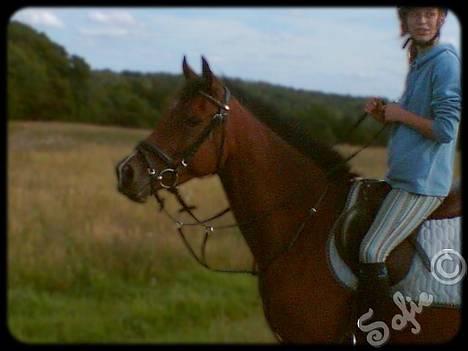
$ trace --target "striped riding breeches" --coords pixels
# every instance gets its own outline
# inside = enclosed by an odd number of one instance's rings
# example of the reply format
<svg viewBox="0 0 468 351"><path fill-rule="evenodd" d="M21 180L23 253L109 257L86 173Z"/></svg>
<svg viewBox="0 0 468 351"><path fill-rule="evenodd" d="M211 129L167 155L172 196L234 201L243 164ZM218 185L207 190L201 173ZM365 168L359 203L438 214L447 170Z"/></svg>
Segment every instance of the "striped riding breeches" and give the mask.
<svg viewBox="0 0 468 351"><path fill-rule="evenodd" d="M444 197L420 195L412 193L399 189L392 189L387 195L381 205L374 221L369 229L360 246L360 252L359 257L361 263L369 263L384 262L392 250L411 234L443 201Z"/></svg>

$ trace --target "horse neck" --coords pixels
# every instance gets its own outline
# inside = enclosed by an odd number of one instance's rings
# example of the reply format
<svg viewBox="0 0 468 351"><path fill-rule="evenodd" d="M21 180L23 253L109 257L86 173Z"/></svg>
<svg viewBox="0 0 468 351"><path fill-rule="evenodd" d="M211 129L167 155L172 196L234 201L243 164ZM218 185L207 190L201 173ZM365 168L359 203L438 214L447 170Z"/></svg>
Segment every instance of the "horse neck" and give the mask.
<svg viewBox="0 0 468 351"><path fill-rule="evenodd" d="M223 168L219 173L225 191L236 219L241 224L266 214L252 224L240 227L243 234L260 268L277 252L287 245L310 208L316 205L328 185L330 193L336 192L336 184L330 184L325 175L325 171L312 161L288 144L235 101L231 107L231 112L226 124L226 144L228 155ZM312 240L318 241L312 244L318 247L328 239L326 233L314 233ZM324 206L329 207L334 205L333 193Z"/></svg>

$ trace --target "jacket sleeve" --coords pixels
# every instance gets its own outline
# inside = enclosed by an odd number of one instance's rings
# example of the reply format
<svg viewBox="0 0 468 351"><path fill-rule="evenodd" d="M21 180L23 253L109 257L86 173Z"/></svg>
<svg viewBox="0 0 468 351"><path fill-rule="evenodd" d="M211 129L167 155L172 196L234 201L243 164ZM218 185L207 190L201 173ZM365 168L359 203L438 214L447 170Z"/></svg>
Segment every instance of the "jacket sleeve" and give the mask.
<svg viewBox="0 0 468 351"><path fill-rule="evenodd" d="M448 143L455 139L457 133L460 120L461 102L461 93L460 62L458 58L454 53L447 51L441 55L441 60L435 65L432 77L432 95L431 106L434 118L433 127L433 132L438 142L443 143Z"/></svg>

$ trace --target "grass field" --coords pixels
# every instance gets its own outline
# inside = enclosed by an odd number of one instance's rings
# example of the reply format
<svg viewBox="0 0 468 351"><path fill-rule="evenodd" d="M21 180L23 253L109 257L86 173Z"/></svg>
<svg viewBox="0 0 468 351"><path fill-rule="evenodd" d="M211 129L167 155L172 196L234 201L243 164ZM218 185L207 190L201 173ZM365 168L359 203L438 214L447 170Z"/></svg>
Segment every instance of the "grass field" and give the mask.
<svg viewBox="0 0 468 351"><path fill-rule="evenodd" d="M114 167L118 160L129 153L137 142L148 134L147 130L128 129L71 124L34 122L9 122L8 127L8 300L7 307L8 327L13 337L26 343L271 343L275 341L265 322L254 277L212 273L199 266L189 255L176 233L174 225L162 214L158 214L153 200L141 206L131 202L117 192ZM239 233L235 229L224 232L216 232L207 252L208 262L217 267L250 268L252 258ZM182 187L182 192L189 203L204 205L196 211L203 219L226 207L227 203L217 177L191 181ZM385 149L371 147L352 161L352 168L366 176L382 177L385 171ZM187 233L197 249L203 236L199 231L192 230ZM176 203L168 198L168 207L173 214L177 211ZM345 154L352 152L356 147L340 146L339 150ZM232 223L233 218L228 216L219 223Z"/></svg>

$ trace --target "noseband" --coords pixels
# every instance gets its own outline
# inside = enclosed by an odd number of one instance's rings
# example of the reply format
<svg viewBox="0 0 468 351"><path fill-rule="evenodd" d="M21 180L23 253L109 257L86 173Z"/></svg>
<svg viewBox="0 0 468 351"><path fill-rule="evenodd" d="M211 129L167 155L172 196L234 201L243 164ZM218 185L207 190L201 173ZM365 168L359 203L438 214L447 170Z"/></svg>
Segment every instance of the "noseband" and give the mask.
<svg viewBox="0 0 468 351"><path fill-rule="evenodd" d="M165 189L172 189L176 187L179 179L179 172L181 168L186 168L193 157L199 148L205 141L216 127L222 124L228 115L230 109L228 105L231 94L227 87L224 87L224 101L222 102L202 91L198 92L218 107L218 111L213 115L209 124L201 133L194 143L188 147L185 151L181 153L180 161L177 161L157 146L147 141L143 141L138 144L136 148L138 152L142 155L147 165L147 170L151 180L152 193L153 189L154 179L158 180L161 187ZM163 169L159 173L155 164L152 159L151 154L164 162L167 168ZM223 135L220 153L219 152L217 168L219 168L224 146L224 135Z"/></svg>

